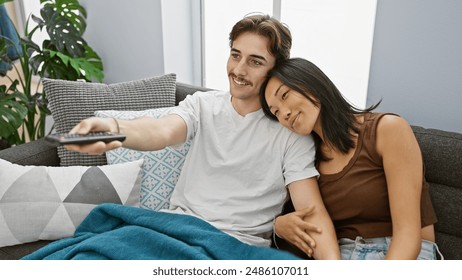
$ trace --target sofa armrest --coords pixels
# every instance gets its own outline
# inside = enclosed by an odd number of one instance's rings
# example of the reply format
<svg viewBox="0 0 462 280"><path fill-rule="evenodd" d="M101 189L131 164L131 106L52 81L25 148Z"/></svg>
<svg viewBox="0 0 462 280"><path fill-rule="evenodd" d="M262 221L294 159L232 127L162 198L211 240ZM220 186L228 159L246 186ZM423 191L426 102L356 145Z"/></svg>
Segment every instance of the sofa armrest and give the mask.
<svg viewBox="0 0 462 280"><path fill-rule="evenodd" d="M57 151L57 148L47 143L43 137L41 139L33 141L2 150L0 150L0 158L9 161L13 163L22 165L51 166L59 166L60 162Z"/></svg>

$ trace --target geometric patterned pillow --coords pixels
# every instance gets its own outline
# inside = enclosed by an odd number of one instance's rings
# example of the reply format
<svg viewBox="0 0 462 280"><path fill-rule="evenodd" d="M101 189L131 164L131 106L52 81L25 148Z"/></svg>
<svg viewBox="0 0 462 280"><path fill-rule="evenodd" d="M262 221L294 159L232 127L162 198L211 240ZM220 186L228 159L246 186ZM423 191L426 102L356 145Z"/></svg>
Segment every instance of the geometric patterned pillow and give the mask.
<svg viewBox="0 0 462 280"><path fill-rule="evenodd" d="M70 81L50 79L43 79L43 86L48 102L48 106L54 121L55 128L57 133L63 133L68 132L81 120L93 116L95 111L102 110L144 110L154 108L175 106L176 74L167 74L162 76L126 82L111 84L91 83L75 81ZM61 166L69 166L80 165L89 166L106 164L106 157L103 155L89 155L67 150L63 147L59 145L58 152Z"/></svg>
<svg viewBox="0 0 462 280"><path fill-rule="evenodd" d="M139 207L139 203L142 160L117 165L95 166L50 167L44 166L22 166L0 159L0 247L8 246L42 240L54 240L72 236L76 228L96 205L104 203L115 203Z"/></svg>
<svg viewBox="0 0 462 280"><path fill-rule="evenodd" d="M106 152L108 164L115 164L140 159L144 159L143 168L143 175L141 185L140 207L146 209L157 210L169 208L170 197L177 182L186 156L189 150L191 142L189 140L184 144L176 148L169 147L156 151L138 151L125 148L119 148ZM159 118L168 114L173 107L161 108L142 111L116 111L112 110L95 112L95 116L100 117L114 117L118 119L132 119L143 116L148 116L154 118Z"/></svg>

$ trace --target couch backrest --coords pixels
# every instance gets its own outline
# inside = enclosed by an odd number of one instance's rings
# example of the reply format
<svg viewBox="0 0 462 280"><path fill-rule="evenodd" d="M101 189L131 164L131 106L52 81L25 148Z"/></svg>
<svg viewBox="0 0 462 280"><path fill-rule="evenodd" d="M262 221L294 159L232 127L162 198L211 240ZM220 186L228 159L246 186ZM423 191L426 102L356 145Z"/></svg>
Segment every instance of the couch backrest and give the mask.
<svg viewBox="0 0 462 280"><path fill-rule="evenodd" d="M176 104L177 106L179 102L186 98L186 96L194 93L198 91L208 91L213 90L208 88L198 86L194 86L177 82L176 85Z"/></svg>
<svg viewBox="0 0 462 280"><path fill-rule="evenodd" d="M425 165L426 178L429 184L430 193L433 204L438 220L435 226L436 232L436 241L443 255L447 259L462 259L462 134L434 129L427 129L413 125L413 129L422 151Z"/></svg>

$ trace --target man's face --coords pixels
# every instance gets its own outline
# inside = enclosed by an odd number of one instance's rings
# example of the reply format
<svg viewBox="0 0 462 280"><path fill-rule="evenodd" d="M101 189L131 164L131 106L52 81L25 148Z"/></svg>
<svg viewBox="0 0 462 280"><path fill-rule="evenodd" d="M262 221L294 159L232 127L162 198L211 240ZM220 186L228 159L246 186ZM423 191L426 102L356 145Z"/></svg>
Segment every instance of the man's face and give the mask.
<svg viewBox="0 0 462 280"><path fill-rule="evenodd" d="M227 64L227 69L230 86L230 91L232 96L239 99L253 99L258 98L260 88L265 79L267 74L275 65L275 58L268 50L269 41L266 37L249 32L246 32L238 36L233 42Z"/></svg>

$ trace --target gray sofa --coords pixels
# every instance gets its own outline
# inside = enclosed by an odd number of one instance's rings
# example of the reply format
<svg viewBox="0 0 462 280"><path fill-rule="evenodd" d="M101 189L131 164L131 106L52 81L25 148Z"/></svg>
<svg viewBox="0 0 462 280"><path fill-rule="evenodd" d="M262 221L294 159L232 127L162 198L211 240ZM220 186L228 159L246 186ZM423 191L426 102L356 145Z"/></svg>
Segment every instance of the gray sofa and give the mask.
<svg viewBox="0 0 462 280"><path fill-rule="evenodd" d="M414 126L414 131L423 153L426 170L426 177L430 185L431 197L439 220L436 226L436 234L437 242L442 253L446 259L455 259L462 260L462 134L451 132ZM46 144L44 140L40 139L32 142L0 151L0 158L22 165L36 165L59 166L60 163L56 148ZM32 252L49 243L51 241L39 241L35 242L0 248L0 259L7 260L19 259L23 256ZM198 90L208 90L204 88L177 83L176 98L177 103L185 98L188 94L192 94Z"/></svg>

